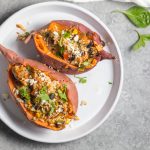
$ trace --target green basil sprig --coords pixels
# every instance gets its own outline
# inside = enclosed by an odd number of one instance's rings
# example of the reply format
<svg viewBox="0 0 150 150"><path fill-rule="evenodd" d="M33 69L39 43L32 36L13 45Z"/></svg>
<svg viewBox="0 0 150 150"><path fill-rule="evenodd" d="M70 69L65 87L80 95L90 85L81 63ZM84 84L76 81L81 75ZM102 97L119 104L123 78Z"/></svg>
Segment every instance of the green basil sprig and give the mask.
<svg viewBox="0 0 150 150"><path fill-rule="evenodd" d="M128 9L123 11L119 10L112 11L114 12L118 12L122 13L127 16L132 23L136 26L142 28L144 28L150 25L150 12L145 8L138 6L134 6Z"/></svg>
<svg viewBox="0 0 150 150"><path fill-rule="evenodd" d="M147 41L150 41L150 34L141 34L137 31L136 31L138 35L138 39L136 43L133 45L132 50L135 51L136 51L142 47L145 47Z"/></svg>

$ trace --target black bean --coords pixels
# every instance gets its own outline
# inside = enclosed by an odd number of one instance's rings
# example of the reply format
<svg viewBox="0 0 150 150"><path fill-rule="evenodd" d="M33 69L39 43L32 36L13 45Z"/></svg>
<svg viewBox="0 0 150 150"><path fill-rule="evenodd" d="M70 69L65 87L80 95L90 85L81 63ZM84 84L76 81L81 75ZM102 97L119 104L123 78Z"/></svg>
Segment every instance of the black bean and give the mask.
<svg viewBox="0 0 150 150"><path fill-rule="evenodd" d="M75 55L73 53L69 59L71 61L73 61L75 59Z"/></svg>
<svg viewBox="0 0 150 150"><path fill-rule="evenodd" d="M85 51L82 51L81 54L83 57L85 55Z"/></svg>
<svg viewBox="0 0 150 150"><path fill-rule="evenodd" d="M49 96L52 101L55 97L55 94L53 93L52 92Z"/></svg>
<svg viewBox="0 0 150 150"><path fill-rule="evenodd" d="M104 47L105 46L105 42L103 41L101 41L102 46Z"/></svg>
<svg viewBox="0 0 150 150"><path fill-rule="evenodd" d="M50 33L49 32L45 32L45 36L44 34L45 38L49 38L50 37Z"/></svg>
<svg viewBox="0 0 150 150"><path fill-rule="evenodd" d="M93 46L93 41L89 41L91 42L85 47L90 48Z"/></svg>
<svg viewBox="0 0 150 150"><path fill-rule="evenodd" d="M93 55L93 51L91 47L88 51L89 55Z"/></svg>

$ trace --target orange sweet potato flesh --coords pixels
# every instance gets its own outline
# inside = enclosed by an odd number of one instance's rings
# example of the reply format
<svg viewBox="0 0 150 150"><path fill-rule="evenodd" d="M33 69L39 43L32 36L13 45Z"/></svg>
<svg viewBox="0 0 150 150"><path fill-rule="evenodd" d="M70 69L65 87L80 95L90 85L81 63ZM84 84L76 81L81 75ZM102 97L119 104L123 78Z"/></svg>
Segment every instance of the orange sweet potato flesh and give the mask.
<svg viewBox="0 0 150 150"><path fill-rule="evenodd" d="M51 52L48 49L42 37L39 33L40 30L34 34L34 40L37 51L41 57L42 58L42 62L48 65L61 72L69 74L80 74L89 70L96 66L96 64L100 61L104 59L114 59L115 57L111 54L103 50L99 53L99 55L94 59L96 60L94 64L90 67L85 68L84 71L80 71L78 67L70 64L68 63L64 60L63 59L56 56ZM50 31L59 31L64 30L68 28L74 27L77 28L80 33L90 34L92 40L96 42L98 44L102 45L102 40L101 40L99 35L96 33L92 31L87 27L80 23L72 21L64 20L55 20L57 21L53 21L48 25L40 29L44 29L46 28Z"/></svg>
<svg viewBox="0 0 150 150"><path fill-rule="evenodd" d="M64 128L66 126L58 128L49 126L47 122L43 122L38 120L34 120L31 118L35 117L25 108L24 103L19 102L15 99L17 98L13 93L13 89L15 88L14 83L12 78L12 74L11 69L12 65L17 64L21 64L25 66L29 65L30 66L33 68L36 68L42 71L47 73L50 77L58 81L63 84L66 84L67 86L67 95L69 103L73 106L72 107L74 114L76 114L78 106L78 95L76 87L74 83L65 75L55 71L55 70L49 68L41 63L30 59L26 59L17 55L16 53L11 50L10 50L6 48L0 44L0 51L6 58L9 62L8 75L8 84L10 91L11 94L14 99L20 107L21 109L24 113L28 120L29 120L42 127L47 128L54 130L60 130Z"/></svg>

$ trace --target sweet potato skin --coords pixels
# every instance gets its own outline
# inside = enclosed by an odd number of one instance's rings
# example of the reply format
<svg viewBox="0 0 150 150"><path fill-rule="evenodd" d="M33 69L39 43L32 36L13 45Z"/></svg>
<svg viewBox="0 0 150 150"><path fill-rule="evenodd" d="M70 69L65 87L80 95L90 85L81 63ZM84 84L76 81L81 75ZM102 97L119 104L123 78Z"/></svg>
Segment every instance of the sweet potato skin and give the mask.
<svg viewBox="0 0 150 150"><path fill-rule="evenodd" d="M59 82L67 85L67 95L68 99L71 103L73 108L74 113L76 114L78 106L78 93L75 85L67 76L56 71L50 68L49 68L41 63L30 59L26 59L17 55L16 53L4 47L0 44L0 51L8 60L10 64L8 70L8 84L10 91L11 94L14 99L19 105L21 109L24 113L27 118L31 121L32 121L36 124L45 128L48 128L54 130L60 130L63 128L52 128L46 123L44 123L40 121L33 121L32 119L33 117L29 111L24 107L24 103L16 101L17 97L14 95L13 90L15 87L13 83L11 71L11 65L16 64L21 64L25 66L29 65L34 68L36 68L44 72L47 72L48 75L54 79L59 81Z"/></svg>
<svg viewBox="0 0 150 150"><path fill-rule="evenodd" d="M63 60L58 58L56 58L56 56L49 55L45 53L42 51L40 46L38 42L37 43L38 33L37 31L34 35L34 40L37 51L41 57L43 63L48 64L46 65L50 66L55 69L60 71L61 72L69 74L80 74L84 72L86 72L90 70L94 67L95 67L98 62L104 59L112 59L116 58L109 53L103 50L99 53L99 55L95 58L97 61L97 63L90 68L85 68L85 70L84 71L80 71L79 68L74 66L67 63ZM72 26L74 26L79 29L78 30L87 34L87 33L92 36L93 40L94 41L98 43L98 44L102 44L103 41L101 40L99 35L96 33L92 31L87 27L80 23L72 21L66 20L55 20L57 21L53 21L49 24L56 23L58 23L62 26L64 26L68 28ZM48 25L44 27L44 28L48 28Z"/></svg>

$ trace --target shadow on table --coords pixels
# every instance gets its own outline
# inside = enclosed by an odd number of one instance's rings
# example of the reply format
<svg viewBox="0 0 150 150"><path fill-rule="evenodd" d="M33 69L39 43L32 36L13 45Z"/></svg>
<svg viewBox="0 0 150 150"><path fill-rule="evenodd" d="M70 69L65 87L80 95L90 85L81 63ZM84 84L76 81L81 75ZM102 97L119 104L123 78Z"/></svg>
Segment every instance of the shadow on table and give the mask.
<svg viewBox="0 0 150 150"><path fill-rule="evenodd" d="M67 144L72 145L72 143L78 143L82 142L83 139L75 140L77 141L69 142L60 144L56 143L58 144L52 144L42 143L30 140L19 135L12 130L8 127L0 120L0 134L2 137L6 137L8 141L9 139L10 141L10 143L17 143L15 144L19 143L20 147L22 145L26 147L26 146L28 147L32 146L40 148L40 147L44 147L45 149L49 149L50 145L52 147L50 148L61 147L62 145L65 146Z"/></svg>

